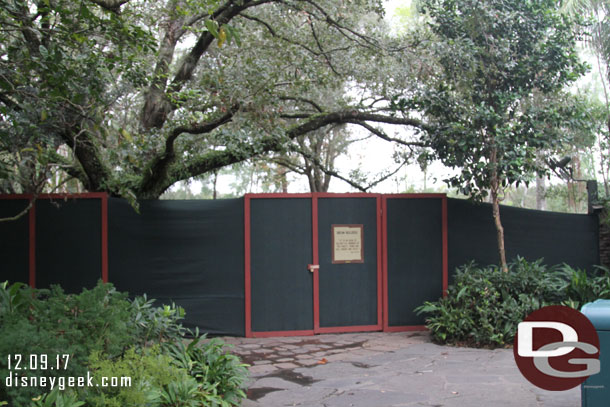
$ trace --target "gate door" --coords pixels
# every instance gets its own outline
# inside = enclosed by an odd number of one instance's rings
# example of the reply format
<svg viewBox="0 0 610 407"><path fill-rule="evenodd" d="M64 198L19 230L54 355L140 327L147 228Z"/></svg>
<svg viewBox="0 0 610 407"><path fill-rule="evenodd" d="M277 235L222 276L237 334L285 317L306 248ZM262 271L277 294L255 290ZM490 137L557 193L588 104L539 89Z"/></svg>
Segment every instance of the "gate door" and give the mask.
<svg viewBox="0 0 610 407"><path fill-rule="evenodd" d="M346 332L382 330L381 210L381 195L363 194L316 194L249 194L245 196L245 306L246 336L312 335L316 333Z"/></svg>
<svg viewBox="0 0 610 407"><path fill-rule="evenodd" d="M435 301L447 290L447 266L448 262L447 239L447 197L443 194L398 194L383 196L384 269L384 331L397 331L420 330L424 328L424 316L415 314L413 309L427 301Z"/></svg>
<svg viewBox="0 0 610 407"><path fill-rule="evenodd" d="M381 201L379 195L363 194L315 194L313 199L314 211L317 205L317 245L314 243L314 259L318 254L319 268L315 272L314 286L317 286L319 309L315 309L315 333L367 331L382 330L381 309L381 276Z"/></svg>
<svg viewBox="0 0 610 407"><path fill-rule="evenodd" d="M307 267L312 261L312 204L311 195L245 195L245 276L246 336L269 336L304 335L313 334L313 278Z"/></svg>

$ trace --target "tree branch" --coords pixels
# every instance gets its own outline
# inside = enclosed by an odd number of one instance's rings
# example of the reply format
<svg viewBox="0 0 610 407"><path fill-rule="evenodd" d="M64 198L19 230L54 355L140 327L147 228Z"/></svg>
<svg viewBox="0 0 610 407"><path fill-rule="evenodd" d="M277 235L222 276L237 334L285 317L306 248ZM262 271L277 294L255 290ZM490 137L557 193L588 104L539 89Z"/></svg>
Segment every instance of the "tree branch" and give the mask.
<svg viewBox="0 0 610 407"><path fill-rule="evenodd" d="M300 47L304 49L315 56L319 56L320 54L316 52L312 49L304 44L289 38L281 35L277 33L273 27L268 23L261 19L257 17L245 14L246 13L240 13L241 17L258 23L264 26L269 32L272 36L280 39L286 42Z"/></svg>
<svg viewBox="0 0 610 407"><path fill-rule="evenodd" d="M168 175L169 168L174 162L176 158L175 147L175 142L178 137L184 133L193 134L203 134L208 133L232 120L233 117L239 108L239 105L234 105L222 116L214 120L207 122L189 126L177 126L166 139L164 152L157 156L151 163L148 168L144 173L141 183L140 182L138 197L155 198L163 192L166 188L159 193L159 185L164 184Z"/></svg>
<svg viewBox="0 0 610 407"><path fill-rule="evenodd" d="M88 0L109 11L111 11L117 13L120 11L120 7L124 4L131 0Z"/></svg>
<svg viewBox="0 0 610 407"><path fill-rule="evenodd" d="M281 96L280 95L279 100L289 100L307 103L314 107L318 112L322 113L324 111L323 110L320 105L313 101L312 100L301 97L285 96Z"/></svg>
<svg viewBox="0 0 610 407"><path fill-rule="evenodd" d="M176 105L170 101L172 94L181 90L185 83L189 81L192 77L198 62L202 56L208 49L216 38L208 31L204 31L195 44L180 63L172 80L167 89L165 83L153 83L147 91L144 106L142 110L141 120L142 124L145 129L156 128L161 128L165 122L169 113L175 109ZM275 0L243 0L239 6L232 0L227 0L224 4L217 9L210 17L210 21L214 21L220 26L228 23L235 17L248 8L271 2Z"/></svg>
<svg viewBox="0 0 610 407"><path fill-rule="evenodd" d="M407 142L403 140L387 136L384 132L364 122L355 122L353 123L359 125L378 137L389 142L394 142L405 146L414 147L426 147L425 143L419 142Z"/></svg>
<svg viewBox="0 0 610 407"><path fill-rule="evenodd" d="M323 56L331 70L338 76L341 76L332 63L329 56L328 56L324 50L316 32L312 21L310 20L309 24L313 37L314 38L322 56Z"/></svg>
<svg viewBox="0 0 610 407"><path fill-rule="evenodd" d="M71 177L79 180L85 186L89 185L89 180L86 173L83 170L78 163L73 162L61 155L56 152L51 152L50 154L52 161L52 163L57 165L67 174Z"/></svg>
<svg viewBox="0 0 610 407"><path fill-rule="evenodd" d="M263 153L284 150L287 139L293 139L331 124L351 123L358 124L358 122L367 121L412 126L422 129L431 129L426 124L416 119L385 116L351 110L314 115L309 115L309 120L294 126L285 132L285 139L269 136L265 136L256 142L245 143L236 149L228 149L211 151L187 163L176 163L168 168L168 174L156 186L153 193L142 190L140 194L152 198L157 197L178 180L187 179L202 174L261 155Z"/></svg>
<svg viewBox="0 0 610 407"><path fill-rule="evenodd" d="M37 198L36 194L29 202L27 206L21 211L17 214L13 216L9 217L0 218L0 223L3 222L8 222L17 220L27 214L29 211L33 206Z"/></svg>

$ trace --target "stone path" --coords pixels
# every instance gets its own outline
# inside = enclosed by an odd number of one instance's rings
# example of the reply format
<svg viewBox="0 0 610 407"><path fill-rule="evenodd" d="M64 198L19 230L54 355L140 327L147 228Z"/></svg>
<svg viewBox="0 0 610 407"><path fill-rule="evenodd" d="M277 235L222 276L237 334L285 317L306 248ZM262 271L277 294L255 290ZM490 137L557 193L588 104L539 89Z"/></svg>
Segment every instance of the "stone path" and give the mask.
<svg viewBox="0 0 610 407"><path fill-rule="evenodd" d="M516 366L510 349L488 350L438 346L431 343L425 332L407 333L364 333L285 338L224 338L250 367L251 379L247 400L242 403L243 407L273 406L382 407L388 406L463 407L504 406L527 407L580 407L580 392L578 388L563 392L549 392L536 388L522 377Z"/></svg>
<svg viewBox="0 0 610 407"><path fill-rule="evenodd" d="M378 354L396 350L409 344L420 343L428 341L428 335L423 332L414 332L412 333L368 333L346 334L334 334L304 337L264 338L236 338L226 337L221 339L235 347L231 350L240 356L243 361L251 366L249 370L253 376L264 375L282 369L292 369L300 367L309 367L333 362Z"/></svg>

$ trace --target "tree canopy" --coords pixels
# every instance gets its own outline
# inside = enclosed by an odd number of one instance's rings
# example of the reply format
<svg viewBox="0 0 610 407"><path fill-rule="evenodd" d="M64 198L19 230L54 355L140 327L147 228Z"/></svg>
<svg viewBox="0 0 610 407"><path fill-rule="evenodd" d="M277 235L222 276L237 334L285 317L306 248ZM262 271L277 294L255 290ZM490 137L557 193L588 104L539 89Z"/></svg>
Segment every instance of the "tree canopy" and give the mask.
<svg viewBox="0 0 610 407"><path fill-rule="evenodd" d="M571 133L561 130L584 119L566 100L572 99L564 90L585 72L586 67L580 60L576 50L577 21L559 10L557 2L552 0L519 1L515 0L422 0L422 10L430 19L429 27L435 36L430 48L438 63L438 70L427 86L414 94L398 100L396 107L403 111L413 109L422 112L431 129L423 134L423 140L443 163L460 171L448 179L448 183L474 199L482 199L490 193L498 236L500 260L506 266L499 202L506 187L528 181L534 172L543 173L549 169L539 154L554 152L570 140Z"/></svg>
<svg viewBox="0 0 610 407"><path fill-rule="evenodd" d="M412 116L389 114L386 101L395 90L410 86L421 62L386 36L380 0L163 0L94 0L79 2L64 0L3 0L0 15L0 154L2 191L7 192L36 192L50 175L62 173L79 180L86 189L135 198L156 198L175 182L198 176L270 151L282 152L293 139L329 125L352 123L368 126L379 122L423 128L423 123ZM350 82L350 97L341 90L339 98L325 99L330 89L341 89ZM390 139L382 131L375 134Z"/></svg>

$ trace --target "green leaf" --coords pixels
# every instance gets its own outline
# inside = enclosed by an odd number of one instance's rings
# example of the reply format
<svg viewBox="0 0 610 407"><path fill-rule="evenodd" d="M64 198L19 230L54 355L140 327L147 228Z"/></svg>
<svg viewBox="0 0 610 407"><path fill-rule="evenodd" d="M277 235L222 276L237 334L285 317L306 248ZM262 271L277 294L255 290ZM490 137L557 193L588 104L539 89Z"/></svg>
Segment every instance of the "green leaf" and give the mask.
<svg viewBox="0 0 610 407"><path fill-rule="evenodd" d="M130 133L126 130L122 128L120 130L121 135L127 140L131 143L133 144L134 142L133 138Z"/></svg>
<svg viewBox="0 0 610 407"><path fill-rule="evenodd" d="M210 33L216 38L218 38L219 35L218 30L218 24L216 21L210 20L205 20L205 26Z"/></svg>

